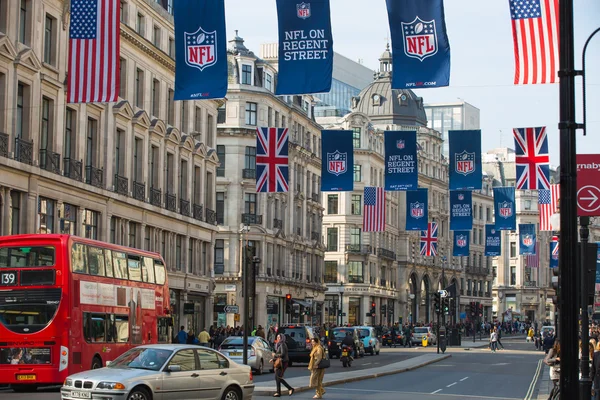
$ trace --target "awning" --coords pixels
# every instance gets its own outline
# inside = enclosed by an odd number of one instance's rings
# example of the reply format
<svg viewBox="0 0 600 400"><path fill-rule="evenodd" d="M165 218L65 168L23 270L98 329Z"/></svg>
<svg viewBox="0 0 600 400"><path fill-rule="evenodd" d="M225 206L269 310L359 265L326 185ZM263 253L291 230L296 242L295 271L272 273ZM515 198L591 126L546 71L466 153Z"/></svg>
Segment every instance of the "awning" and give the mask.
<svg viewBox="0 0 600 400"><path fill-rule="evenodd" d="M302 306L306 308L310 308L311 306L308 302L301 300L296 299L292 299L293 302Z"/></svg>

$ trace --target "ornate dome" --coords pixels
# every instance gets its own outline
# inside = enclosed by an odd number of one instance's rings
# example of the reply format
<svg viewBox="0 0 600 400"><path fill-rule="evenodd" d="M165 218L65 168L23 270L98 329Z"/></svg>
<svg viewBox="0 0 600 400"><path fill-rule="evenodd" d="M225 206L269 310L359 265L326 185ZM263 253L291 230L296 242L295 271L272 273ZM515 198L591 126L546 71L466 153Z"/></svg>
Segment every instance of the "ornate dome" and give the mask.
<svg viewBox="0 0 600 400"><path fill-rule="evenodd" d="M423 104L423 98L416 96L412 90L406 89L391 89L392 65L392 55L388 44L380 59L380 70L376 75L375 80L361 92L358 96L353 98L352 103L352 112L360 112L369 116L374 124L403 125L427 126L427 119Z"/></svg>

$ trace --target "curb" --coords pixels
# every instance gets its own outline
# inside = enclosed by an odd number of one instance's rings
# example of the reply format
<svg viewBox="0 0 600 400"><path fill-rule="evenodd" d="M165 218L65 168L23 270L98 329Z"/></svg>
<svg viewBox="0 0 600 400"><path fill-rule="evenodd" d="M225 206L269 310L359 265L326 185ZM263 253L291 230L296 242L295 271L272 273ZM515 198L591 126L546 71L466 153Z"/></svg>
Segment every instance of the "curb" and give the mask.
<svg viewBox="0 0 600 400"><path fill-rule="evenodd" d="M387 376L410 371L444 360L451 357L451 354L445 354L439 358L424 362L417 365L384 372L364 375L355 377L338 379L333 381L324 382L322 386L326 387L346 383L348 383L370 379ZM275 390L255 389L252 396L271 396L275 394ZM303 386L294 388L294 392L297 393L307 391L314 389L307 385L308 386ZM383 366L378 368L384 368Z"/></svg>

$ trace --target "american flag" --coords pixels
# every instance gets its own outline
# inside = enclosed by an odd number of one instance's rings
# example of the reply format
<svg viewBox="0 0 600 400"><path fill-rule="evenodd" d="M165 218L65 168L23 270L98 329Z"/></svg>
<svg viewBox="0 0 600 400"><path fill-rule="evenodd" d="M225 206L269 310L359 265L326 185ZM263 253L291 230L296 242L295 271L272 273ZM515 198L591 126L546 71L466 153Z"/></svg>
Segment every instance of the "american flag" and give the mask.
<svg viewBox="0 0 600 400"><path fill-rule="evenodd" d="M420 254L426 256L437 256L437 238L438 224L435 222L429 222L428 225L428 229L424 231L421 231Z"/></svg>
<svg viewBox="0 0 600 400"><path fill-rule="evenodd" d="M538 127L534 128L517 128L513 129L515 144L515 153L517 189L549 189L550 185L549 174L549 160L547 132L545 127Z"/></svg>
<svg viewBox="0 0 600 400"><path fill-rule="evenodd" d="M560 196L560 184L552 184L550 189L538 189L538 207L540 219L540 231L550 231L554 230L551 223L551 216L557 212Z"/></svg>
<svg viewBox="0 0 600 400"><path fill-rule="evenodd" d="M289 132L287 128L281 128L259 127L257 131L256 164L256 192L288 192L289 188L288 173L289 169L288 164L288 146Z"/></svg>
<svg viewBox="0 0 600 400"><path fill-rule="evenodd" d="M553 236L550 245L550 261L549 265L551 269L558 266L559 248L559 239L557 236Z"/></svg>
<svg viewBox="0 0 600 400"><path fill-rule="evenodd" d="M71 0L71 9L69 41L68 80L67 103L76 103L113 102L118 101L120 79L119 75L120 67L120 33L119 0Z"/></svg>
<svg viewBox="0 0 600 400"><path fill-rule="evenodd" d="M554 83L558 82L557 73L559 65L559 12L558 5L560 0L509 0L514 45L515 67L514 84L535 84Z"/></svg>
<svg viewBox="0 0 600 400"><path fill-rule="evenodd" d="M539 266L539 240L536 240L535 249L535 253L526 256L526 265L527 267L538 268Z"/></svg>
<svg viewBox="0 0 600 400"><path fill-rule="evenodd" d="M378 187L364 187L363 231L366 232L381 232L385 231L386 216L385 213L385 189Z"/></svg>

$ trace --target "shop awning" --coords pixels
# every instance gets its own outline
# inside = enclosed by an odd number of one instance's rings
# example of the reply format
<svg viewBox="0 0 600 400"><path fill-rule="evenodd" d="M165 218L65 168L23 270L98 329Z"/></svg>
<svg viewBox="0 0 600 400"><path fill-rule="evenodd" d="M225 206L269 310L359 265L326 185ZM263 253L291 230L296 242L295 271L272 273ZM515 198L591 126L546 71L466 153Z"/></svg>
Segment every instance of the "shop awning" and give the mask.
<svg viewBox="0 0 600 400"><path fill-rule="evenodd" d="M308 302L301 300L296 299L292 299L293 302L302 306L306 308L310 308L311 306Z"/></svg>

